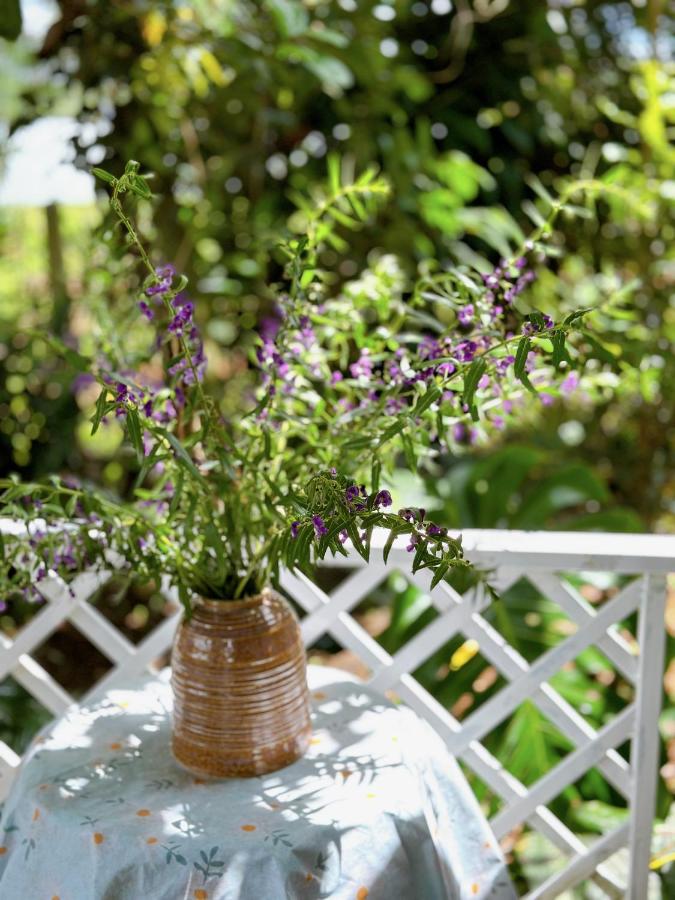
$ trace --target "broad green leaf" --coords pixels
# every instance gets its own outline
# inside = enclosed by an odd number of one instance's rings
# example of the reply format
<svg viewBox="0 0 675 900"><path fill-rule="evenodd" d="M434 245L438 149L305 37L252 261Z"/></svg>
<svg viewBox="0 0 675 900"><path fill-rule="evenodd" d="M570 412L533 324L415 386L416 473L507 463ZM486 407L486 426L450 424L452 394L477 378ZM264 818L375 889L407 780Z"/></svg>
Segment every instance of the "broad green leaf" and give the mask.
<svg viewBox="0 0 675 900"><path fill-rule="evenodd" d="M297 37L307 31L309 24L309 15L302 3L297 0L264 0L264 5L270 11L279 32L284 38Z"/></svg>

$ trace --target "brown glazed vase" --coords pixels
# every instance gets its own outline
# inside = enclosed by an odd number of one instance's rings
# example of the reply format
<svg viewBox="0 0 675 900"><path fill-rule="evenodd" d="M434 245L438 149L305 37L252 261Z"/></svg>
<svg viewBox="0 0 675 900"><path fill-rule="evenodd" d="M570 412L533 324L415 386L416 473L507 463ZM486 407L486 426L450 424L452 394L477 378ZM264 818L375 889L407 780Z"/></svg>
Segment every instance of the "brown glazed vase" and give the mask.
<svg viewBox="0 0 675 900"><path fill-rule="evenodd" d="M301 756L307 748L311 732L305 656L297 618L286 600L272 590L266 589L258 595L238 601L200 600L195 603L192 617L183 621L177 632L172 654L172 684L174 695L172 749L176 761L194 774L216 778L257 776L285 767Z"/></svg>

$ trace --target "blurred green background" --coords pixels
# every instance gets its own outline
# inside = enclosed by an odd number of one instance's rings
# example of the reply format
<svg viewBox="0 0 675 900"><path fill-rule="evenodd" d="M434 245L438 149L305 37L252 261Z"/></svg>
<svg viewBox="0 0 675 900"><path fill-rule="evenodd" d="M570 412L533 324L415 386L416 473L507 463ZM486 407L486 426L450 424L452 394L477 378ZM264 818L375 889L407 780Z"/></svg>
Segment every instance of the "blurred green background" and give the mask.
<svg viewBox="0 0 675 900"><path fill-rule="evenodd" d="M593 391L579 391L567 404L527 409L520 425L437 465L427 476L425 504L450 526L672 532L675 525L673 238L675 234L675 93L671 22L662 0L623 2L516 0L432 0L428 2L196 0L187 4L124 0L29 0L20 28L8 2L0 44L0 385L0 472L31 477L66 471L125 492L128 468L115 425L89 439L87 421L93 396L39 334L44 328L86 348L94 316L105 323L138 283L136 273L86 172L98 164L118 175L129 157L153 173L154 217L141 210L141 230L164 259L188 274L207 345L212 389L231 410L248 383L247 357L259 323L272 310L279 269L272 249L282 233L302 227L292 197L325 178L327 154L338 153L355 172L376 161L393 185L393 198L374 225L356 233L344 252L329 247L321 259L337 283L355 276L384 253L394 253L411 276L427 256L447 263L505 254L536 220L530 174L554 194L565 177L598 178L629 190L636 203L599 199L591 217L560 222L560 256L534 287L537 308L556 311L596 304L625 285L633 285L605 322L608 337L589 366L597 375ZM416 674L460 718L501 683L475 649L457 638ZM528 784L569 749L533 708L525 707L494 735L492 750ZM564 616L525 583L509 592L495 617L528 659L564 636ZM631 694L603 657L588 651L555 686L597 726L601 726ZM434 615L424 597L395 577L358 614L391 652ZM38 659L70 690L80 694L108 664L74 629L54 634L39 651ZM558 800L556 810L586 832L601 831L624 813L621 801L593 772ZM166 613L161 598L114 583L96 600L128 635L137 641ZM0 695L0 737L20 750L45 713L9 680ZM507 847L522 885L539 881L555 857L519 833ZM675 784L675 714L667 706L663 718L662 817ZM618 586L613 580L575 585L591 603L602 603ZM358 663L326 639L315 652L358 670ZM1 626L11 635L33 612L26 607L4 615ZM518 753L522 731L541 735L537 754ZM401 475L398 495L420 504L419 490ZM675 698L675 665L671 664L664 687ZM675 597L670 597L670 635L675 635ZM487 808L494 802L475 784Z"/></svg>

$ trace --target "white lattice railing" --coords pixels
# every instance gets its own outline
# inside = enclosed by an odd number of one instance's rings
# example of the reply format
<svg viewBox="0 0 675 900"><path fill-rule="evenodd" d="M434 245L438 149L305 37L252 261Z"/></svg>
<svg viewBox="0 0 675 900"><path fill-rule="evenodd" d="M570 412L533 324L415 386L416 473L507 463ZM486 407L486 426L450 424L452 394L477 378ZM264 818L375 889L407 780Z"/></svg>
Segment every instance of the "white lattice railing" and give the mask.
<svg viewBox="0 0 675 900"><path fill-rule="evenodd" d="M394 570L428 593L431 576L425 571L410 575L410 557L402 546L395 546L385 568L377 551L367 566L356 554L331 560L329 566L354 569L329 596L306 577L286 572L281 585L306 613L301 626L307 646L328 632L342 647L353 651L370 670L370 684L380 690L391 690L435 727L450 747L504 803L491 823L499 839L523 822L538 831L569 857L568 865L527 896L550 900L590 877L611 897L646 898L651 834L657 782L659 714L664 657L665 575L675 569L675 537L660 536L468 531L463 534L466 555L480 566L494 569L493 583L502 591L523 577L560 608L574 626L571 634L530 664L482 615L490 601L481 591L460 595L442 582L429 596L439 615L391 657L350 613ZM170 647L179 615L178 609L137 646L130 643L88 600L108 576L84 571L67 587L55 577L39 583L47 603L12 640L0 635L0 680L10 675L56 716L72 702L72 697L29 655L68 619L115 665L96 687L112 686L149 667ZM506 680L506 685L460 722L422 687L410 674L457 633L477 642L482 655ZM559 763L528 788L507 771L480 741L527 699L576 747ZM598 731L549 684L552 677L591 645L597 646L620 674L635 686L634 700ZM629 801L630 815L626 822L588 845L546 806L592 767ZM585 601L561 575L573 572L609 572L635 576L621 591L597 609ZM5 795L21 758L0 742L0 797ZM618 849L628 846L630 855L629 884L625 887L604 863ZM626 634L624 619L638 611L637 640ZM614 749L631 740L630 764Z"/></svg>

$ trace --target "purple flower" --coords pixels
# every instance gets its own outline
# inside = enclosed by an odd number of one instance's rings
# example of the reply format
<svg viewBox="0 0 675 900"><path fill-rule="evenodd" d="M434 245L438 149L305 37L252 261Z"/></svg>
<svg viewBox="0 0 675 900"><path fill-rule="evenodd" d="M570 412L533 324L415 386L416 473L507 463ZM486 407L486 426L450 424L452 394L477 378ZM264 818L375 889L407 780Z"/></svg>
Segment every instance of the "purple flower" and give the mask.
<svg viewBox="0 0 675 900"><path fill-rule="evenodd" d="M436 339L429 336L425 336L418 346L418 355L421 360L430 360L435 359L443 355L443 351L440 344Z"/></svg>
<svg viewBox="0 0 675 900"><path fill-rule="evenodd" d="M335 385L343 380L343 376L341 372L337 371L331 372L330 383L331 385Z"/></svg>
<svg viewBox="0 0 675 900"><path fill-rule="evenodd" d="M146 289L146 295L151 296L164 294L170 291L173 279L176 273L174 266L170 264L158 267L156 271L157 281Z"/></svg>
<svg viewBox="0 0 675 900"><path fill-rule="evenodd" d="M447 533L447 529L444 528L432 523L428 523L426 530L426 533L430 536L443 536Z"/></svg>
<svg viewBox="0 0 675 900"><path fill-rule="evenodd" d="M510 366L515 362L515 358L512 354L508 356L498 360L496 364L496 370L499 375L505 375Z"/></svg>
<svg viewBox="0 0 675 900"><path fill-rule="evenodd" d="M474 308L473 304L468 304L461 308L458 313L458 320L461 325L466 326L471 324L473 320L474 316Z"/></svg>
<svg viewBox="0 0 675 900"><path fill-rule="evenodd" d="M369 350L365 347L361 352L359 359L354 363L349 366L350 372L354 378L364 377L369 379L372 375L372 371L373 363L369 356Z"/></svg>
<svg viewBox="0 0 675 900"><path fill-rule="evenodd" d="M468 340L460 342L456 349L456 355L460 362L471 362L474 358L476 352L478 348L478 344L475 341Z"/></svg>
<svg viewBox="0 0 675 900"><path fill-rule="evenodd" d="M154 312L144 300L140 300L138 305L140 310L145 317L150 321L154 319Z"/></svg>
<svg viewBox="0 0 675 900"><path fill-rule="evenodd" d="M400 397L388 397L385 403L385 410L386 414L392 416L403 410L407 405L404 399Z"/></svg>
<svg viewBox="0 0 675 900"><path fill-rule="evenodd" d="M576 390L579 385L580 381L579 375L572 370L563 381L560 386L562 393L568 396Z"/></svg>
<svg viewBox="0 0 675 900"><path fill-rule="evenodd" d="M419 543L421 539L419 535L413 534L410 538L410 542L406 548L407 552L412 552Z"/></svg>
<svg viewBox="0 0 675 900"><path fill-rule="evenodd" d="M346 488L345 493L345 500L350 503L359 497L359 489L357 485L353 484Z"/></svg>
<svg viewBox="0 0 675 900"><path fill-rule="evenodd" d="M293 539L297 538L300 526L300 522L298 521L294 521L291 525L291 536Z"/></svg>
<svg viewBox="0 0 675 900"><path fill-rule="evenodd" d="M273 343L281 325L280 319L274 316L265 316L260 321L259 329L260 335L264 343Z"/></svg>
<svg viewBox="0 0 675 900"><path fill-rule="evenodd" d="M315 532L316 537L318 538L328 533L328 530L322 517L318 515L312 517L312 522L314 526Z"/></svg>
<svg viewBox="0 0 675 900"><path fill-rule="evenodd" d="M382 506L386 508L392 506L392 498L390 492L386 490L380 490L376 496L374 503L375 508Z"/></svg>
<svg viewBox="0 0 675 900"><path fill-rule="evenodd" d="M180 337L192 326L191 318L195 306L190 302L185 302L178 310L168 326L168 331Z"/></svg>
<svg viewBox="0 0 675 900"><path fill-rule="evenodd" d="M316 336L311 324L311 322L308 316L302 316L300 320L300 340L302 345L305 349L309 349L316 344Z"/></svg>
<svg viewBox="0 0 675 900"><path fill-rule="evenodd" d="M71 384L71 391L75 394L95 383L95 377L89 373L79 373L73 380Z"/></svg>

